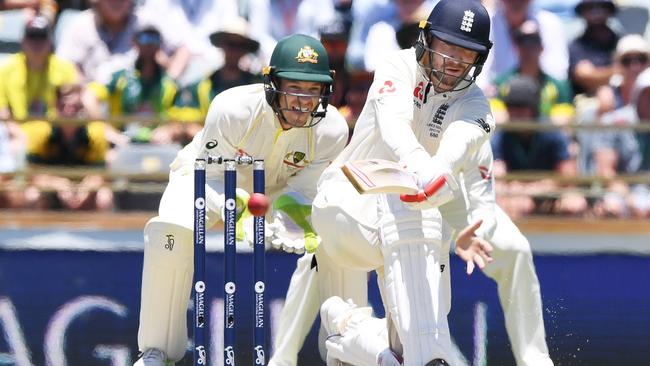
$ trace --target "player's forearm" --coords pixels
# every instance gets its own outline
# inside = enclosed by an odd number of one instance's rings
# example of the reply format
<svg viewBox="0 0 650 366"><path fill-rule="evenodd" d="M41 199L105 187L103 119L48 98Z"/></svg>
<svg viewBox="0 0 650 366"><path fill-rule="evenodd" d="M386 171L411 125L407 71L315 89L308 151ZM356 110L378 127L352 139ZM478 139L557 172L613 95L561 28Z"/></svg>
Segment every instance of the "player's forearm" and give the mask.
<svg viewBox="0 0 650 366"><path fill-rule="evenodd" d="M459 122L452 122L444 134L439 147L435 155L432 159L443 169L457 174L461 169L463 163L467 156L474 154L483 143L488 139L489 135L476 126L465 122L457 121Z"/></svg>

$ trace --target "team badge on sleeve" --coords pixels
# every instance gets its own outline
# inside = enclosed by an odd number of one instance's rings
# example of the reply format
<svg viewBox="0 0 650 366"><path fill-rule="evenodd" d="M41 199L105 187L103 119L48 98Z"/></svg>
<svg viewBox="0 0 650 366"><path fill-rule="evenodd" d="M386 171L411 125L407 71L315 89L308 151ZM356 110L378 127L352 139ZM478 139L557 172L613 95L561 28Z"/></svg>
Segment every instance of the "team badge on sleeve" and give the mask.
<svg viewBox="0 0 650 366"><path fill-rule="evenodd" d="M283 163L296 168L304 168L309 162L305 159L306 155L304 152L297 151L293 151L288 153L284 156Z"/></svg>

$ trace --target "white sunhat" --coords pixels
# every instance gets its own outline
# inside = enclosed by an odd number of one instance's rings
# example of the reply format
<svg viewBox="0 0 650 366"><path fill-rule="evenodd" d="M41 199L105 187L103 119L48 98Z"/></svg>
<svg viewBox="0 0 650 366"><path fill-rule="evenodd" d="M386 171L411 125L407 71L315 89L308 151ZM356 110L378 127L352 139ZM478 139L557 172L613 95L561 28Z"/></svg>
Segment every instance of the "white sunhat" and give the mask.
<svg viewBox="0 0 650 366"><path fill-rule="evenodd" d="M641 53L650 54L650 43L642 36L638 34L630 34L623 37L618 41L615 52L615 56L618 60L625 55L631 53Z"/></svg>

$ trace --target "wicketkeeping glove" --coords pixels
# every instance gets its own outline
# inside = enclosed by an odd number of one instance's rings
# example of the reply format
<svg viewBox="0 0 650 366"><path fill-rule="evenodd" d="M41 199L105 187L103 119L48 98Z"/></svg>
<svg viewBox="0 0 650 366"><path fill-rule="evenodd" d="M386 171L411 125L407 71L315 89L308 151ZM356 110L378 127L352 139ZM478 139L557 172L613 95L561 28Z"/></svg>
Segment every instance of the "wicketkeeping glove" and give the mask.
<svg viewBox="0 0 650 366"><path fill-rule="evenodd" d="M273 202L273 221L269 224L272 234L271 244L274 248L298 254L304 253L305 250L310 253L314 253L321 240L316 234L310 222L311 208L311 203L296 192L284 194L276 198Z"/></svg>
<svg viewBox="0 0 650 366"><path fill-rule="evenodd" d="M249 217L253 217L252 216L247 207L248 201L251 195L245 190L240 188L236 188L236 195L235 199L236 203L236 241L243 241L245 238L245 234L243 222ZM222 222L224 218L225 212L226 211L222 211Z"/></svg>

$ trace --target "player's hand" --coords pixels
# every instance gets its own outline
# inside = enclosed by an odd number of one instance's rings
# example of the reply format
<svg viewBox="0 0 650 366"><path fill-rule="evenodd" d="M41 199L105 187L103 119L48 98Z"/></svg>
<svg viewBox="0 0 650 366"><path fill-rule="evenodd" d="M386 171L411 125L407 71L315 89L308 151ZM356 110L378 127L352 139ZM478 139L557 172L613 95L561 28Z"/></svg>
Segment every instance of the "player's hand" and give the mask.
<svg viewBox="0 0 650 366"><path fill-rule="evenodd" d="M272 232L271 246L277 249L283 250L287 252L301 254L305 252L314 253L321 240L316 234L310 222L311 208L311 202L295 192L282 194L273 201L273 220L269 225Z"/></svg>
<svg viewBox="0 0 650 366"><path fill-rule="evenodd" d="M245 190L240 188L236 188L236 199L235 197L236 205L236 240L240 241L245 239L245 233L243 227L243 223L248 217L252 216L248 208L248 201L250 198L250 194Z"/></svg>
<svg viewBox="0 0 650 366"><path fill-rule="evenodd" d="M242 231L241 239L238 235L237 240L247 242L251 249L254 245L255 232L254 231L254 216L249 215L237 222L237 229ZM265 219L265 236L265 248L268 249L274 234L274 230L271 224ZM236 233L239 235L239 232Z"/></svg>
<svg viewBox="0 0 650 366"><path fill-rule="evenodd" d="M408 205L410 209L423 210L438 207L448 202L454 198L454 191L458 190L459 188L457 181L451 174L446 173L438 176L421 190L416 194L411 195L405 194L401 195L400 199Z"/></svg>
<svg viewBox="0 0 650 366"><path fill-rule="evenodd" d="M470 275L473 271L476 265L482 269L490 262L493 260L490 254L494 248L485 240L474 235L475 231L479 228L483 221L479 219L474 223L468 226L461 231L456 241L455 253L467 263L467 274Z"/></svg>

